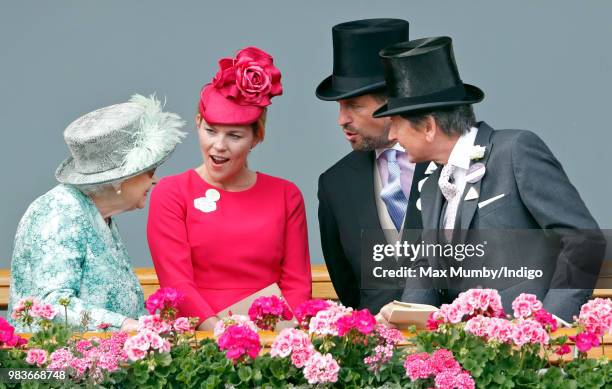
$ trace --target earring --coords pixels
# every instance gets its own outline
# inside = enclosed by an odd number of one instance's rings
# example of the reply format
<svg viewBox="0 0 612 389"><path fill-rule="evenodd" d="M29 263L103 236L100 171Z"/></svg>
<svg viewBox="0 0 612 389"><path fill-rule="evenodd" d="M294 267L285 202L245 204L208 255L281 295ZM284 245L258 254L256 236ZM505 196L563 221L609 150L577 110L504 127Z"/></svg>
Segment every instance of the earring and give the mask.
<svg viewBox="0 0 612 389"><path fill-rule="evenodd" d="M116 193L117 195L121 195L122 192L121 189L117 190Z"/></svg>

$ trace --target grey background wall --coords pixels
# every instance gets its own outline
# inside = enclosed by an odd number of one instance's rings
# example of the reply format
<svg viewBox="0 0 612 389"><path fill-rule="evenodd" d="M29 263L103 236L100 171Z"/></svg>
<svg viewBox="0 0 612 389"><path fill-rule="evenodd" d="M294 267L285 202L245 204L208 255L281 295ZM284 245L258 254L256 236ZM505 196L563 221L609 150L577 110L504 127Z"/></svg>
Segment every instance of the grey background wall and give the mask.
<svg viewBox="0 0 612 389"><path fill-rule="evenodd" d="M200 87L217 72L217 59L250 44L270 51L283 75L284 95L274 99L268 118L267 140L252 153L250 163L255 169L295 181L304 194L308 215L312 263L322 263L318 232L316 186L318 175L350 150L336 122L337 103L318 101L313 94L317 84L332 71L331 26L341 22L360 18L393 17L409 19L411 38L449 34L453 38L456 57L463 80L480 86L487 94L484 102L476 106L477 116L497 128L525 128L535 130L553 150L602 228L612 228L610 168L612 164L610 118L612 82L612 2L600 1L577 2L556 0L531 2L460 1L267 1L255 2L153 1L38 1L2 2L0 14L0 172L0 267L10 267L13 238L20 217L31 201L55 185L53 171L68 152L61 133L70 121L92 109L126 100L133 93L156 94L167 97L167 109L178 113L188 121L189 136L159 172L160 176L179 173L202 162L192 121ZM118 216L119 227L136 266L152 266L145 235L146 209Z"/></svg>

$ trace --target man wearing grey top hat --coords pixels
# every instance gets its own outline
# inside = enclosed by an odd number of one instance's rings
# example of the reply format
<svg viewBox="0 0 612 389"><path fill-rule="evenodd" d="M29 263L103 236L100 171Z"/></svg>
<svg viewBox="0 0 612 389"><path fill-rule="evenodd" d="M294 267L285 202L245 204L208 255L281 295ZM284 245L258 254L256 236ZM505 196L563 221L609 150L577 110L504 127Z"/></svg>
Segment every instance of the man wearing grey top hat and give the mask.
<svg viewBox="0 0 612 389"><path fill-rule="evenodd" d="M157 180L154 174L155 168L167 159L185 134L180 129L185 123L175 114L162 111L161 102L136 94L128 102L105 107L87 114L71 123L63 133L71 154L57 169L55 175L60 184L38 198L30 205L19 223L16 235L12 260L9 311L23 309L23 298L37 298L36 304L51 304L56 312L64 312L62 305L66 306L69 325L78 325L86 312L89 316L87 327L92 331L107 325L116 330L136 331L138 317L145 314L143 291L132 269L128 254L119 234L114 216L127 211L144 208L148 191ZM16 315L10 318L18 331L31 331ZM55 317L63 321L63 313Z"/></svg>
<svg viewBox="0 0 612 389"><path fill-rule="evenodd" d="M353 150L320 176L318 189L319 209L318 213L323 253L330 277L340 301L345 305L355 308L367 308L376 313L384 304L400 297L403 287L403 280L371 279L372 252L366 241L385 243L395 241L403 229L417 229L421 227L421 217L415 203L416 185L422 178L426 165L412 163L401 146L388 138L390 119L375 119L371 117L374 110L386 101L385 80L378 52L385 46L408 39L408 22L400 19L368 19L342 23L333 27L333 74L322 81L316 90L317 98L326 101L337 101L339 105L338 123ZM394 259L380 265L388 269L396 269L398 265Z"/></svg>
<svg viewBox="0 0 612 389"><path fill-rule="evenodd" d="M402 299L408 302L438 305L451 302L462 291L486 283L499 290L506 312L511 311L513 299L521 293L534 293L543 303L544 309L569 322L591 293L601 266L605 242L597 224L556 158L540 138L532 132L523 130L495 130L486 123L476 121L472 105L483 100L484 94L478 87L464 83L459 76L450 37L433 37L394 44L381 51L389 95L388 102L373 113L376 118L391 117L390 139L398 141L408 152L412 162L431 160L439 166L423 183L420 198L424 230L434 232L428 240L452 243L456 247L467 242L488 243L482 258L459 261L457 256L443 254L446 258L423 257L415 266L416 270L431 268L441 271L462 266L485 266L512 269L522 261L544 272L541 278L503 277L493 281L484 277L472 283L466 276L452 277L452 269L442 280L427 275L407 284ZM387 319L389 311L386 307L382 313Z"/></svg>

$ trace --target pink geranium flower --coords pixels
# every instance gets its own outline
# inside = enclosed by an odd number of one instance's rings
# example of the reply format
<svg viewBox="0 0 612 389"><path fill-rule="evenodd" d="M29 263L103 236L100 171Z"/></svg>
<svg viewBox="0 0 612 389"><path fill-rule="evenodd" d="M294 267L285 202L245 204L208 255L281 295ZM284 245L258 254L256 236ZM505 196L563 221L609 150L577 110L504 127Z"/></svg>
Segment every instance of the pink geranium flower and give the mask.
<svg viewBox="0 0 612 389"><path fill-rule="evenodd" d="M51 304L37 304L33 306L32 307L30 313L32 317L36 317L48 320L52 320L55 316L57 312L54 309Z"/></svg>
<svg viewBox="0 0 612 389"><path fill-rule="evenodd" d="M31 365L41 366L47 361L47 357L48 357L47 351L40 349L31 349L27 351L26 362Z"/></svg>
<svg viewBox="0 0 612 389"><path fill-rule="evenodd" d="M585 353L591 349L600 345L600 341L598 337L595 333L589 332L583 332L575 336L570 336L569 339L575 343L576 347L580 352Z"/></svg>
<svg viewBox="0 0 612 389"><path fill-rule="evenodd" d="M364 363L368 366L371 371L377 371L392 358L394 349L393 345L388 344L386 345L379 345L375 346L373 355L368 356L364 358Z"/></svg>
<svg viewBox="0 0 612 389"><path fill-rule="evenodd" d="M315 316L318 312L326 309L330 307L330 302L325 300L317 299L312 299L314 300L309 300L301 304L296 308L294 313L300 327L301 327L307 330L309 327L310 319Z"/></svg>
<svg viewBox="0 0 612 389"><path fill-rule="evenodd" d="M184 333L193 330L193 328L188 318L184 317L178 317L174 322L172 326L173 326L174 330L178 332L179 333Z"/></svg>
<svg viewBox="0 0 612 389"><path fill-rule="evenodd" d="M315 352L310 357L305 364L303 372L304 376L311 385L337 382L338 378L338 373L340 369L339 365L332 355L328 353L324 355L317 352Z"/></svg>
<svg viewBox="0 0 612 389"><path fill-rule="evenodd" d="M585 328L586 331L596 334L598 336L602 336L606 333L612 333L612 299L597 298L588 302L581 307L580 314L578 318L578 323Z"/></svg>
<svg viewBox="0 0 612 389"><path fill-rule="evenodd" d="M560 356L571 353L571 348L569 345L565 344L564 344L560 346L555 350L555 354L559 355Z"/></svg>
<svg viewBox="0 0 612 389"><path fill-rule="evenodd" d="M508 320L500 318L488 318L487 337L491 340L495 340L501 343L507 343L512 340L512 336L514 329L514 323Z"/></svg>
<svg viewBox="0 0 612 389"><path fill-rule="evenodd" d="M303 331L292 328L284 328L275 339L271 347L270 355L273 357L281 357L283 358L289 356L294 351L305 349L313 349L313 346L308 335Z"/></svg>
<svg viewBox="0 0 612 389"><path fill-rule="evenodd" d="M450 351L445 349L438 349L431 356L426 353L421 353L409 355L406 359L404 366L406 370L406 375L413 381L428 379L433 377L436 388L453 389L457 388L474 389L475 383L468 371L463 370Z"/></svg>
<svg viewBox="0 0 612 389"><path fill-rule="evenodd" d="M515 344L520 347L526 344L539 344L543 345L548 344L550 338L548 334L539 322L532 319L521 319L515 323L512 335L512 339Z"/></svg>
<svg viewBox="0 0 612 389"><path fill-rule="evenodd" d="M11 317L14 319L18 319L22 317L25 311L30 311L33 306L41 304L39 300L33 297L27 297L20 299L14 307L11 313Z"/></svg>
<svg viewBox="0 0 612 389"><path fill-rule="evenodd" d="M394 346L399 343L405 340L404 336L399 329L386 327L386 326L381 324L377 324L375 328L375 333L382 339L384 344L392 345Z"/></svg>
<svg viewBox="0 0 612 389"><path fill-rule="evenodd" d="M514 328L514 323L508 320L500 318L492 317L477 316L467 321L464 329L465 331L479 337L485 338L489 340L495 340L501 343L505 343L511 341Z"/></svg>
<svg viewBox="0 0 612 389"><path fill-rule="evenodd" d="M434 373L434 369L430 362L430 358L428 353L422 352L424 353L419 353L408 355L404 363L404 367L406 371L406 375L413 381L420 379L425 379Z"/></svg>
<svg viewBox="0 0 612 389"><path fill-rule="evenodd" d="M184 297L183 293L172 288L165 287L159 289L148 298L145 304L146 308L151 315L155 314L159 310L162 317L165 316L165 313L176 314L175 310Z"/></svg>
<svg viewBox="0 0 612 389"><path fill-rule="evenodd" d="M282 358L290 356L293 365L298 368L302 368L306 363L310 357L315 351L315 349L309 337L305 332L296 329L288 328L282 330L278 336L275 339L271 347L270 355L274 357L280 357Z"/></svg>
<svg viewBox="0 0 612 389"><path fill-rule="evenodd" d="M378 340L373 350L373 354L364 357L364 362L368 367L370 371L377 371L392 358L394 349L396 345L404 340L403 334L398 330L394 328L388 328L382 324L377 324L374 330L374 334Z"/></svg>
<svg viewBox="0 0 612 389"><path fill-rule="evenodd" d="M343 336L347 334L352 330L355 330L360 333L366 335L371 333L374 329L376 325L376 318L366 309L358 311L354 311L349 314L338 319L336 323L338 330L338 336Z"/></svg>
<svg viewBox="0 0 612 389"><path fill-rule="evenodd" d="M319 311L310 321L309 332L316 335L338 335L337 321L341 318L352 312L352 308L348 308L333 302L327 309Z"/></svg>
<svg viewBox="0 0 612 389"><path fill-rule="evenodd" d="M171 347L170 343L155 332L148 329L143 329L136 335L126 340L124 344L124 350L130 360L135 361L144 358L148 351L152 351L156 350L160 352L169 352Z"/></svg>
<svg viewBox="0 0 612 389"><path fill-rule="evenodd" d="M540 323L543 327L547 329L548 332L552 332L556 331L558 326L557 321L550 313L543 309L540 309L533 314L533 318Z"/></svg>
<svg viewBox="0 0 612 389"><path fill-rule="evenodd" d="M458 305L463 314L472 317L479 314L484 316L493 317L499 317L504 315L500 296L496 289L472 289L461 293L452 305Z"/></svg>
<svg viewBox="0 0 612 389"><path fill-rule="evenodd" d="M438 349L431 355L430 360L431 365L433 370L435 374L446 371L460 372L462 368L461 368L460 364L456 361L453 355L449 350L445 349Z"/></svg>
<svg viewBox="0 0 612 389"><path fill-rule="evenodd" d="M435 311L430 314L427 321L426 325L426 329L430 331L436 331L439 327L445 321L443 317L440 315L436 313L439 311Z"/></svg>
<svg viewBox="0 0 612 389"><path fill-rule="evenodd" d="M475 389L475 383L472 377L466 372L448 370L439 373L435 377L434 381L436 389Z"/></svg>
<svg viewBox="0 0 612 389"><path fill-rule="evenodd" d="M140 317L139 316L137 330L139 332L146 330L154 332L158 334L170 332L172 329L172 325L166 321L162 319L159 315L155 314L156 315L144 315Z"/></svg>
<svg viewBox="0 0 612 389"><path fill-rule="evenodd" d="M63 370L69 367L71 362L74 358L73 354L67 348L62 348L55 351L50 355L50 359L51 363L49 364L48 368L54 370Z"/></svg>
<svg viewBox="0 0 612 389"><path fill-rule="evenodd" d="M249 317L260 329L273 331L278 321L283 320L290 320L293 316L293 314L285 301L277 296L262 296L255 300L250 307L248 313Z"/></svg>
<svg viewBox="0 0 612 389"><path fill-rule="evenodd" d="M237 325L233 325L228 327L218 339L217 343L220 349L226 351L226 357L236 362L248 357L255 360L261 349L261 342L258 334L245 326Z"/></svg>
<svg viewBox="0 0 612 389"><path fill-rule="evenodd" d="M478 337L488 337L489 318L480 315L475 317L474 317L467 321L463 330L469 333Z"/></svg>
<svg viewBox="0 0 612 389"><path fill-rule="evenodd" d="M531 294L522 293L515 298L512 304L513 311L516 318L526 318L531 316L542 309L542 303L538 300L536 295Z"/></svg>
<svg viewBox="0 0 612 389"><path fill-rule="evenodd" d="M103 339L93 338L78 341L72 350L67 348L62 348L55 351L49 356L50 364L46 367L52 370L68 370L68 373L78 379L87 378L98 385L103 379L106 372L113 372L119 369L119 364L128 360L128 355L123 349L128 336L125 332L112 333L111 337Z"/></svg>
<svg viewBox="0 0 612 389"><path fill-rule="evenodd" d="M471 289L462 293L450 304L443 304L438 311L434 312L430 317L427 324L428 329L436 330L440 324L445 323L456 324L474 317L480 315L487 317L505 317L499 293L493 289Z"/></svg>
<svg viewBox="0 0 612 389"><path fill-rule="evenodd" d="M4 318L0 316L0 346L17 347L25 344L28 342L26 339L22 338L14 333L14 327L9 324Z"/></svg>

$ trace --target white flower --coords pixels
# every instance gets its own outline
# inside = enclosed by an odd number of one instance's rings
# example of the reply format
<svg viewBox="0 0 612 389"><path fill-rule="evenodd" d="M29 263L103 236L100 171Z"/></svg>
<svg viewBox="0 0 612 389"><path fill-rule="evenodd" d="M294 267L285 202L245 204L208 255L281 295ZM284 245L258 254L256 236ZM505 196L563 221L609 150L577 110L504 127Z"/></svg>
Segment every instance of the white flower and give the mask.
<svg viewBox="0 0 612 389"><path fill-rule="evenodd" d="M213 188L209 189L208 189L205 194L205 197L211 201L214 202L218 201L220 198L220 193L215 189L211 189Z"/></svg>
<svg viewBox="0 0 612 389"><path fill-rule="evenodd" d="M210 200L209 198L205 197L201 197L194 200L194 207L199 210L206 213L211 212L216 210L217 208L216 202Z"/></svg>
<svg viewBox="0 0 612 389"><path fill-rule="evenodd" d="M486 146L474 145L472 148L470 155L470 159L472 160L476 160L481 159L484 157L486 150Z"/></svg>

